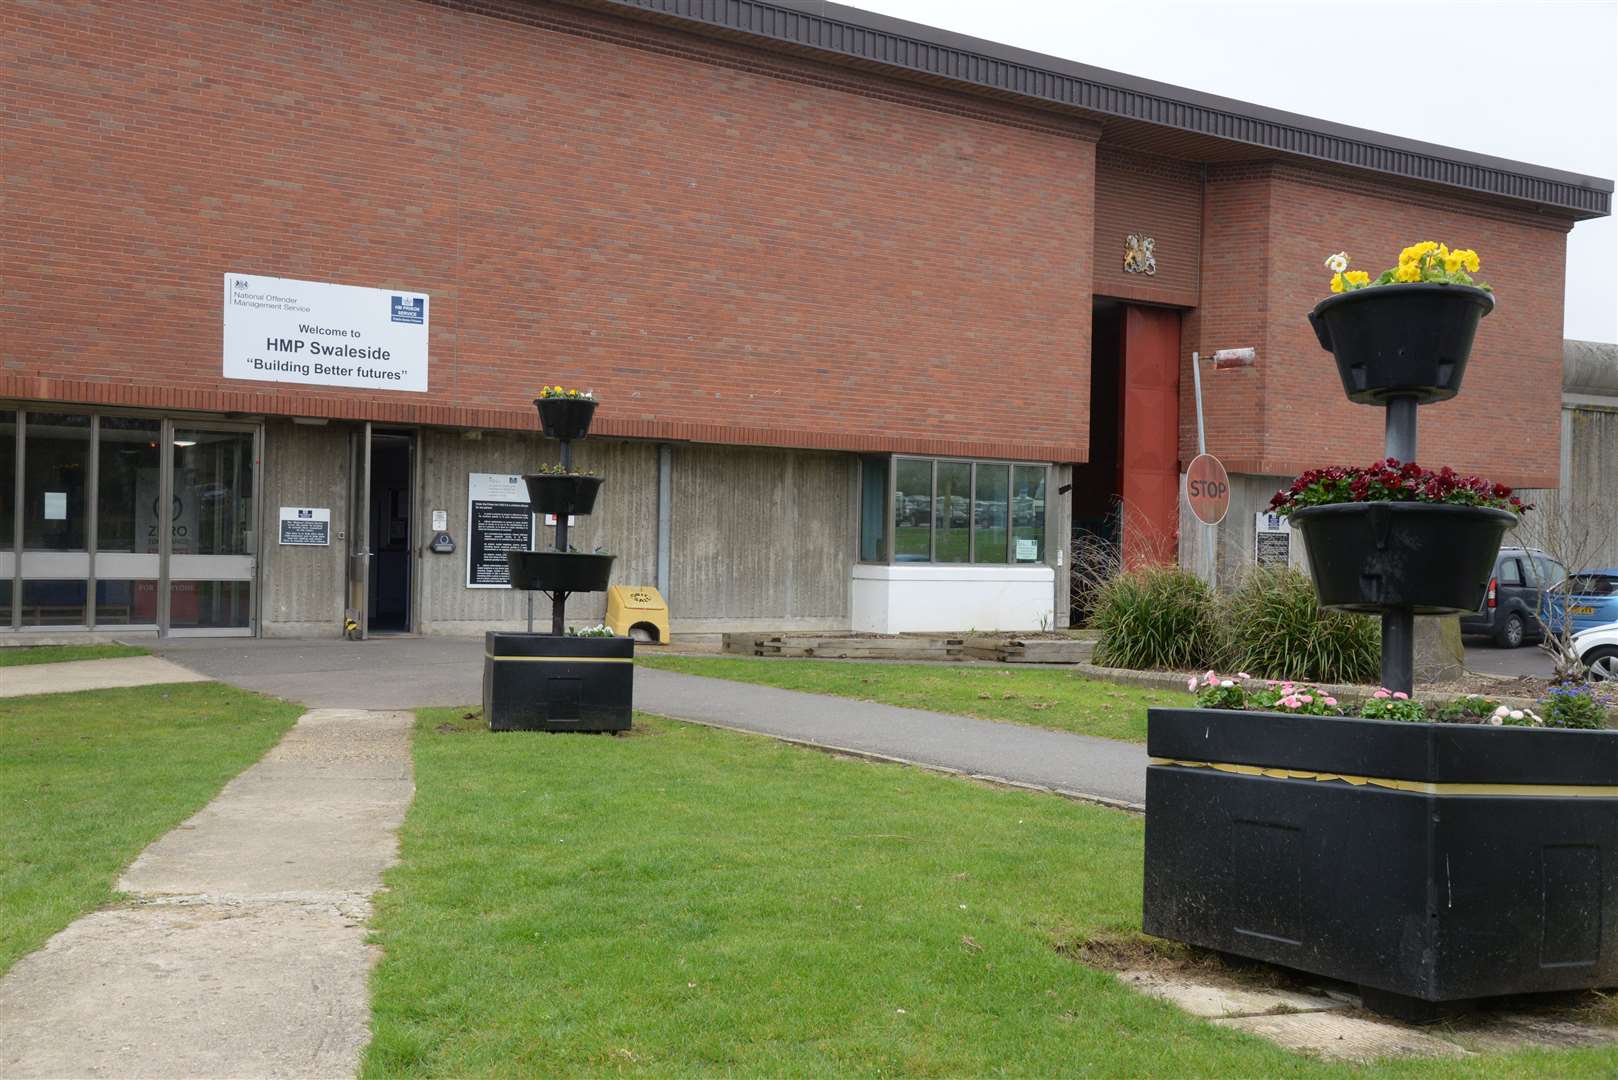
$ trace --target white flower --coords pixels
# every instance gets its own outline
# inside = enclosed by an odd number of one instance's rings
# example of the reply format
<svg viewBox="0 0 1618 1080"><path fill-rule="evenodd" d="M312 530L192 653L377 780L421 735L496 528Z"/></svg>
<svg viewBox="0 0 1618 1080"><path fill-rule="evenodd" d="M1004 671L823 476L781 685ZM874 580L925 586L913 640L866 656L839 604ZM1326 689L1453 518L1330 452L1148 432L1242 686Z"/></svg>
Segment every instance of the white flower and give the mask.
<svg viewBox="0 0 1618 1080"><path fill-rule="evenodd" d="M1523 710L1511 710L1509 714L1510 718L1517 720L1523 719L1524 715Z"/></svg>
<svg viewBox="0 0 1618 1080"><path fill-rule="evenodd" d="M1227 679L1221 681L1220 684L1221 687L1233 687L1234 684L1232 680Z"/></svg>
<svg viewBox="0 0 1618 1080"><path fill-rule="evenodd" d="M1489 724L1493 726L1502 726L1502 718L1498 715L1494 715L1489 718Z"/></svg>
<svg viewBox="0 0 1618 1080"><path fill-rule="evenodd" d="M1195 676L1188 677L1187 683L1188 691L1195 692L1197 688L1197 680Z"/></svg>
<svg viewBox="0 0 1618 1080"><path fill-rule="evenodd" d="M1510 711L1508 707L1503 704L1495 709L1492 715L1496 718L1503 717L1509 715Z"/></svg>
<svg viewBox="0 0 1618 1080"><path fill-rule="evenodd" d="M1335 273L1342 273L1347 270L1349 261L1345 252L1339 252L1328 257L1325 261L1325 265Z"/></svg>

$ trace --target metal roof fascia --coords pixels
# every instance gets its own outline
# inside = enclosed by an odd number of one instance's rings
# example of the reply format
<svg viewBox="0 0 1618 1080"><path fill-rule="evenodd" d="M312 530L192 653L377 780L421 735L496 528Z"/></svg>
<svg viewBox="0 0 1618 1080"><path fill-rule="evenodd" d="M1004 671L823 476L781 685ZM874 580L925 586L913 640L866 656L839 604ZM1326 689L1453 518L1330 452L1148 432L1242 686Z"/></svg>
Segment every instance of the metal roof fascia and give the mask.
<svg viewBox="0 0 1618 1080"><path fill-rule="evenodd" d="M820 0L595 0L594 6L624 9L811 49L1117 117L1138 120L1293 155L1543 205L1580 219L1610 214L1614 181L1375 132L1170 85Z"/></svg>

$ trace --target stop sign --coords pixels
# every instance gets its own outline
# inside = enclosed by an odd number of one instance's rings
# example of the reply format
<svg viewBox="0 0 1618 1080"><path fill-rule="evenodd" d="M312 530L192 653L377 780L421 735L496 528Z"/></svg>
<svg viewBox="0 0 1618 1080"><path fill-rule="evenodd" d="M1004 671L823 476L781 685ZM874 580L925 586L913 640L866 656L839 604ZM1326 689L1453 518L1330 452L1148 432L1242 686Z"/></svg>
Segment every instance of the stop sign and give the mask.
<svg viewBox="0 0 1618 1080"><path fill-rule="evenodd" d="M1220 461L1211 455L1204 453L1195 458L1187 470L1186 481L1186 498L1193 515L1205 525L1218 525L1228 512L1230 498L1228 474Z"/></svg>

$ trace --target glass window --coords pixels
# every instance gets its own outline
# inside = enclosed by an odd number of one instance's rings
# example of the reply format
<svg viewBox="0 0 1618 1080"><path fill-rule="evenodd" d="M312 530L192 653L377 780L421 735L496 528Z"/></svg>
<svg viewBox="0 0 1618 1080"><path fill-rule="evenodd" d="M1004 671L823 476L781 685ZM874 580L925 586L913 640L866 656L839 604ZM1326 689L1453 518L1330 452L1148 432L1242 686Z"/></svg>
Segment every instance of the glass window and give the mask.
<svg viewBox="0 0 1618 1080"><path fill-rule="evenodd" d="M24 549L39 551L87 551L87 482L91 427L89 415L29 411L26 415L24 459ZM82 589L78 600L81 616L84 600Z"/></svg>
<svg viewBox="0 0 1618 1080"><path fill-rule="evenodd" d="M1562 583L1568 576L1565 567L1557 561L1544 556L1534 555L1532 559L1539 582L1541 588L1554 588Z"/></svg>
<svg viewBox="0 0 1618 1080"><path fill-rule="evenodd" d="M170 627L177 629L214 628L240 628L249 626L251 583L247 581L175 581L170 586Z"/></svg>
<svg viewBox="0 0 1618 1080"><path fill-rule="evenodd" d="M929 460L901 459L896 462L895 473L894 516L895 520L894 557L896 562L925 562L931 559L931 510L933 462Z"/></svg>
<svg viewBox="0 0 1618 1080"><path fill-rule="evenodd" d="M1013 528L1013 561L1019 563L1045 561L1046 478L1048 470L1043 466L1017 466L1013 471L1013 488L1011 501Z"/></svg>
<svg viewBox="0 0 1618 1080"><path fill-rule="evenodd" d="M1569 587L1569 593L1579 596L1607 596L1618 595L1618 577L1593 573L1572 575Z"/></svg>
<svg viewBox="0 0 1618 1080"><path fill-rule="evenodd" d="M972 466L969 462L939 461L936 468L936 489L934 499L934 526L935 534L934 561L940 563L965 563L969 558Z"/></svg>
<svg viewBox="0 0 1618 1080"><path fill-rule="evenodd" d="M252 432L175 429L173 465L173 553L188 555L250 555L254 553Z"/></svg>
<svg viewBox="0 0 1618 1080"><path fill-rule="evenodd" d="M889 464L888 458L862 458L861 463L860 560L868 562L886 561L887 487Z"/></svg>
<svg viewBox="0 0 1618 1080"><path fill-rule="evenodd" d="M15 500L16 436L16 412L12 410L0 410L0 550L10 550L14 548L15 536L14 504Z"/></svg>
<svg viewBox="0 0 1618 1080"><path fill-rule="evenodd" d="M148 625L156 623L156 600L158 592L158 581L138 580L98 580L96 584L96 604L95 621L97 625Z"/></svg>
<svg viewBox="0 0 1618 1080"><path fill-rule="evenodd" d="M1522 572L1517 559L1511 558L1502 561L1498 577L1498 584L1503 585L1519 586L1523 584Z"/></svg>
<svg viewBox="0 0 1618 1080"><path fill-rule="evenodd" d="M23 580L21 591L21 625L26 626L81 626L85 624L87 582L83 580Z"/></svg>
<svg viewBox="0 0 1618 1080"><path fill-rule="evenodd" d="M974 535L974 561L978 563L1006 563L1008 550L1008 499L1010 466L995 464L977 464L973 520Z"/></svg>
<svg viewBox="0 0 1618 1080"><path fill-rule="evenodd" d="M97 551L154 554L159 550L158 504L160 497L160 420L139 418L103 417L100 422L98 446Z"/></svg>

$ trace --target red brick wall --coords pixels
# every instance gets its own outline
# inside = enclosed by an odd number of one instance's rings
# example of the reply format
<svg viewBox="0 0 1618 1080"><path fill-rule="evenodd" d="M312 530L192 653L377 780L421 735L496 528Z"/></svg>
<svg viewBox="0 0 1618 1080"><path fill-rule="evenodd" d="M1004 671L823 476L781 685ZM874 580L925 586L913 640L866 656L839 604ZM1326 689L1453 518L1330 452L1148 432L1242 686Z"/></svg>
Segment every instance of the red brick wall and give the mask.
<svg viewBox="0 0 1618 1080"><path fill-rule="evenodd" d="M1115 150L1103 144L1097 148L1095 202L1095 264L1093 280L1095 294L1191 308L1197 305L1202 224L1202 183L1198 165ZM1125 272L1123 264L1127 236L1144 233L1155 240L1157 272L1151 276Z"/></svg>
<svg viewBox="0 0 1618 1080"><path fill-rule="evenodd" d="M0 115L7 147L0 396L484 426L534 427L529 397L545 381L593 387L604 402L597 430L616 435L1079 460L1086 454L1095 131L1085 124L538 2L458 6L383 0L211 4L156 1L0 7ZM230 271L424 291L432 295L431 392L425 395L227 383L220 375L220 280Z"/></svg>
<svg viewBox="0 0 1618 1080"><path fill-rule="evenodd" d="M1383 411L1346 401L1331 356L1319 347L1305 315L1329 290L1323 258L1341 249L1373 276L1394 263L1401 248L1426 238L1479 251L1483 264L1479 277L1494 286L1498 308L1482 323L1461 391L1455 399L1420 409L1420 460L1486 475L1520 487L1557 484L1566 222L1286 166L1217 171L1210 179L1207 250L1203 267L1202 320L1188 320L1187 351L1246 345L1258 347L1258 364L1253 370L1203 374L1212 452L1228 458L1233 471L1288 475L1319 464L1368 462L1382 455ZM1182 454L1187 461L1196 449L1189 369L1182 381ZM1263 236L1264 254L1252 245Z"/></svg>

